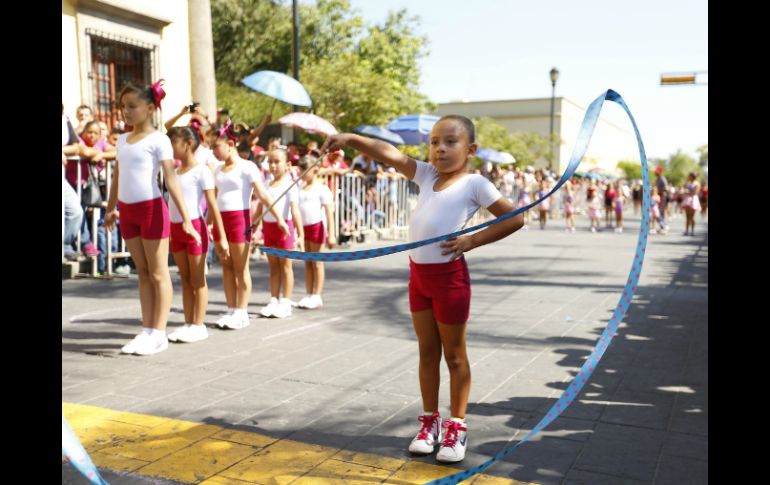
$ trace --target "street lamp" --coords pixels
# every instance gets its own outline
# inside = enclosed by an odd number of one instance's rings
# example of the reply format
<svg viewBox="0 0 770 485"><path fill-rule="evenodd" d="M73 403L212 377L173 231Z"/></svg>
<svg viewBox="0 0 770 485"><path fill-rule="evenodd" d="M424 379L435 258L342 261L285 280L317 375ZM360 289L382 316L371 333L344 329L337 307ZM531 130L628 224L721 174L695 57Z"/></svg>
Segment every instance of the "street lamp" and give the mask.
<svg viewBox="0 0 770 485"><path fill-rule="evenodd" d="M550 70L550 78L552 82L552 96L551 100L550 121L550 134L549 141L551 144L551 161L549 169L553 172L554 154L553 145L554 123L554 116L555 94L555 86L559 75L559 71L555 67Z"/></svg>
<svg viewBox="0 0 770 485"><path fill-rule="evenodd" d="M686 85L690 84L695 85L707 85L708 83L707 79L708 71L694 71L696 72L665 73L661 74L660 84L661 86L680 85Z"/></svg>

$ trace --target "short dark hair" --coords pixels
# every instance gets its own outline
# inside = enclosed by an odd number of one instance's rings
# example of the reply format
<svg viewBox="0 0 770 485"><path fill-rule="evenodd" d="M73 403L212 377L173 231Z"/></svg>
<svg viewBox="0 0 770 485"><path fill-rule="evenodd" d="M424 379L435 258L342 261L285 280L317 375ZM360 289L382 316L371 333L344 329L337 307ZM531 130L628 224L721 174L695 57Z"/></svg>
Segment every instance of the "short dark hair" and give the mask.
<svg viewBox="0 0 770 485"><path fill-rule="evenodd" d="M453 115L446 115L440 118L438 121L439 122L446 120L454 120L460 122L467 133L469 137L470 143L475 143L475 127L472 121L468 118L464 116L452 114Z"/></svg>
<svg viewBox="0 0 770 485"><path fill-rule="evenodd" d="M181 127L175 126L168 130L167 135L172 141L176 138L181 138L186 141L192 139L193 141L193 148L192 146L193 153L199 147L200 141L198 133L194 130L188 126Z"/></svg>
<svg viewBox="0 0 770 485"><path fill-rule="evenodd" d="M312 165L317 161L317 157L310 155L305 155L300 159L298 163L298 167L303 170L305 170Z"/></svg>
<svg viewBox="0 0 770 485"><path fill-rule="evenodd" d="M83 129L83 133L84 133L93 125L97 125L98 128L98 122L97 120L93 120L86 123Z"/></svg>
<svg viewBox="0 0 770 485"><path fill-rule="evenodd" d="M89 112L93 113L93 111L91 107L87 105L83 104L84 105L77 106L79 107L75 110L78 111L82 109L88 109L89 111Z"/></svg>

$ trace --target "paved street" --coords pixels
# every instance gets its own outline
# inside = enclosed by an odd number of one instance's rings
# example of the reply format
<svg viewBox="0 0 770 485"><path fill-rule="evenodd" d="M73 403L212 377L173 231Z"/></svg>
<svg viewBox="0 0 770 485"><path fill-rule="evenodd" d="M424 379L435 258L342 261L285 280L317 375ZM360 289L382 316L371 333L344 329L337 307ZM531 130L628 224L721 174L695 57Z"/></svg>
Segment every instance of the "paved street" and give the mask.
<svg viewBox="0 0 770 485"><path fill-rule="evenodd" d="M416 431L422 410L417 375L417 348L407 305L408 256L400 254L365 261L328 264L323 310L295 312L285 320L259 318L258 311L269 300L267 262L252 261L254 285L249 311L253 325L241 331L223 331L209 325L210 339L196 344L172 344L168 351L149 357L119 355L119 348L139 331L139 306L136 279L62 281L62 402L68 418L110 483L353 483L352 473L360 483L414 483L448 474L434 459L413 457L405 449ZM585 389L567 411L540 434L485 472L488 476L473 483L602 484L702 484L708 482L708 248L707 227L699 217L695 237L682 236L684 220L674 220L669 235L651 235L639 287L624 323ZM525 435L568 385L599 336L618 301L633 258L639 219L627 214L626 233L589 233L585 219L578 217L579 233L565 233L563 220L552 221L545 232L534 227L467 255L474 287L468 338L473 381L467 418L470 443L466 460L452 469L476 466ZM220 268L214 265L209 276L209 324L225 309ZM167 461L182 456L199 464L217 454L215 444L230 443L221 462L193 473ZM174 300L169 327L182 325L180 282L174 273ZM304 267L295 261L295 301L304 296ZM448 372L442 363L441 413L448 415ZM68 464L63 464L63 483L85 483ZM282 452L292 457L294 468L279 467ZM183 422L199 423L187 431Z"/></svg>

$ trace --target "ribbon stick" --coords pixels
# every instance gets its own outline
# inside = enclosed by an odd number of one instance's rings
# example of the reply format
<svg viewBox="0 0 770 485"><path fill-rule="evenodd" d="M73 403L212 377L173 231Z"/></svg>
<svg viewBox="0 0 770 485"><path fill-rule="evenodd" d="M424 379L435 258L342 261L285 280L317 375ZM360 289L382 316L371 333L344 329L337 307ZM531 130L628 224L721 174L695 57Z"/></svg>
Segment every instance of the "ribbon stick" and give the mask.
<svg viewBox="0 0 770 485"><path fill-rule="evenodd" d="M101 476L87 453L67 422L62 413L62 453L69 462L85 477L94 485L109 485Z"/></svg>

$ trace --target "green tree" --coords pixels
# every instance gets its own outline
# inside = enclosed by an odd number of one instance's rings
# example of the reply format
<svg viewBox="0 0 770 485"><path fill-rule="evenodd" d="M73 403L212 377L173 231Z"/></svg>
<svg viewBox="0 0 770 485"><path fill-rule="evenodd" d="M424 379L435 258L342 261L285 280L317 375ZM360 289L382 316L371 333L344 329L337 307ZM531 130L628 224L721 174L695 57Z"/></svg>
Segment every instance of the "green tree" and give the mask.
<svg viewBox="0 0 770 485"><path fill-rule="evenodd" d="M641 179L642 175L642 169L641 164L633 161L622 160L617 163L616 167L624 173L624 178L627 180L636 180Z"/></svg>
<svg viewBox="0 0 770 485"><path fill-rule="evenodd" d="M391 12L381 25L364 25L362 17L352 10L348 0L318 0L317 4L300 4L300 79L313 100L313 112L331 122L339 130L347 131L360 124L383 124L397 116L409 113L423 113L436 108L418 89L420 75L418 60L427 54L427 39L414 34L419 28L419 18L408 16L406 10ZM258 70L291 71L292 42L291 7L283 2L264 0L215 0L212 4L212 24L219 105L228 107L233 118L252 124L257 123L270 109L274 100L240 85L240 79ZM284 103L276 103L273 120L291 111L291 107Z"/></svg>
<svg viewBox="0 0 770 485"><path fill-rule="evenodd" d="M704 168L708 166L708 143L697 148L697 150L699 154L699 162L698 162L700 167Z"/></svg>
<svg viewBox="0 0 770 485"><path fill-rule="evenodd" d="M665 175L669 183L678 186L682 185L686 180L689 173L698 171L699 169L698 162L680 149L676 153L671 155L667 161Z"/></svg>
<svg viewBox="0 0 770 485"><path fill-rule="evenodd" d="M291 41L292 37L291 10L278 1L264 0L216 0L211 2L212 28L215 68L217 81L237 85L242 78L255 71L267 69L286 73L291 65ZM235 106L229 105L231 109Z"/></svg>

